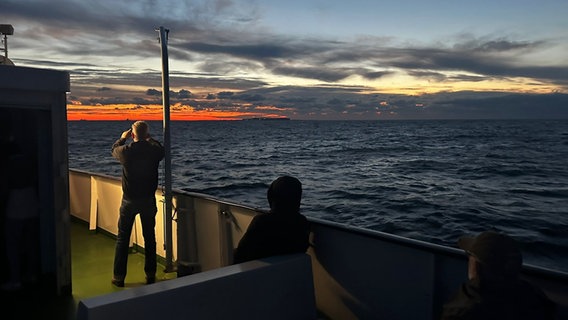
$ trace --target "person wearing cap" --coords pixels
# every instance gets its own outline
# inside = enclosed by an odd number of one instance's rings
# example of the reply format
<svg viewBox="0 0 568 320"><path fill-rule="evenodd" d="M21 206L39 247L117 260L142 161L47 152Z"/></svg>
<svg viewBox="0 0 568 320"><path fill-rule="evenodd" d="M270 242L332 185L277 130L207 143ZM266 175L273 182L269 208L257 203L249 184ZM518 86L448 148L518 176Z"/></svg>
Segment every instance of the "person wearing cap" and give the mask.
<svg viewBox="0 0 568 320"><path fill-rule="evenodd" d="M305 253L309 246L309 224L305 216L300 213L300 205L302 194L302 186L299 180L290 176L281 176L272 182L266 193L270 208L269 212L260 214L254 217L234 252L233 263L235 264L276 255L299 253Z"/></svg>
<svg viewBox="0 0 568 320"><path fill-rule="evenodd" d="M443 307L441 320L457 319L516 319L555 319L555 305L539 288L522 279L520 275L522 267L522 255L515 240L504 234L492 231L485 231L474 237L463 237L458 240L458 246L468 254L468 281L461 285L459 290Z"/></svg>

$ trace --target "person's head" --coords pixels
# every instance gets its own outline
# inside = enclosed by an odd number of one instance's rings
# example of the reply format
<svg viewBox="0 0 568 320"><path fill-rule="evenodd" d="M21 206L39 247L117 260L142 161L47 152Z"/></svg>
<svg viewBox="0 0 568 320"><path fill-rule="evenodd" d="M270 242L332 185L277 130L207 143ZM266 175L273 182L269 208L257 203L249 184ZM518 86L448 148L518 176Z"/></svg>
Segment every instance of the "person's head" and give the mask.
<svg viewBox="0 0 568 320"><path fill-rule="evenodd" d="M463 237L459 239L458 246L467 252L469 257L468 272L469 279L477 279L481 281L499 281L517 279L521 270L523 261L521 252L517 245L516 241L507 235L491 231L485 231L474 237Z"/></svg>
<svg viewBox="0 0 568 320"><path fill-rule="evenodd" d="M149 127L146 121L136 121L132 126L132 130L133 138L135 141L148 139L149 134Z"/></svg>
<svg viewBox="0 0 568 320"><path fill-rule="evenodd" d="M288 212L295 213L299 212L302 194L302 186L299 180L290 176L281 176L272 182L267 192L267 198L272 212L281 212L285 213Z"/></svg>

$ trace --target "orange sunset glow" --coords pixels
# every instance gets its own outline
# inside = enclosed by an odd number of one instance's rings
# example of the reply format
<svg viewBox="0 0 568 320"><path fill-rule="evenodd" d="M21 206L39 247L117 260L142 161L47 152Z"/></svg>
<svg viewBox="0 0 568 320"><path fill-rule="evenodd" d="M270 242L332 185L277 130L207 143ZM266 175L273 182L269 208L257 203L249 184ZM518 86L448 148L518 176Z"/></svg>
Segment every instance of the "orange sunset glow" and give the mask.
<svg viewBox="0 0 568 320"><path fill-rule="evenodd" d="M93 121L111 121L134 120L163 120L163 109L162 105L146 105L142 106L133 104L99 105L86 105L68 104L67 109L67 120L72 121L86 120ZM174 121L200 121L223 120L239 120L243 118L260 117L280 117L279 115L254 112L222 111L216 110L195 110L189 107L172 106L170 109L170 119Z"/></svg>

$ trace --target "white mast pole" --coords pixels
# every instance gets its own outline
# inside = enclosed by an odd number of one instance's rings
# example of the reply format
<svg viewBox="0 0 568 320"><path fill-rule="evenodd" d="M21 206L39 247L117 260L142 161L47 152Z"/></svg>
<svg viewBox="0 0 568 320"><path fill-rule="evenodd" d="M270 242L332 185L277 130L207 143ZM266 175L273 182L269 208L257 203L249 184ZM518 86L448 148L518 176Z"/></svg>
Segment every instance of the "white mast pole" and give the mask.
<svg viewBox="0 0 568 320"><path fill-rule="evenodd" d="M165 272L173 272L173 262L172 253L173 249L172 242L172 222L173 218L172 213L172 193L171 170L171 154L170 131L170 112L169 89L169 75L168 58L167 45L169 29L160 26L158 31L160 35L162 66L162 88L163 110L163 135L165 154L164 158L165 164L165 198L164 227L164 242L166 258L166 265Z"/></svg>

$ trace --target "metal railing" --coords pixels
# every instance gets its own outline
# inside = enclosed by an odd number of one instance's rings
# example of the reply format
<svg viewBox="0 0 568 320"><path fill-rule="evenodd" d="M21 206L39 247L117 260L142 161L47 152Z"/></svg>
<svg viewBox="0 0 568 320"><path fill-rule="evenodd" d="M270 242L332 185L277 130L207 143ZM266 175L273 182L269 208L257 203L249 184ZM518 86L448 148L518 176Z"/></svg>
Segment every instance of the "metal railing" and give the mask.
<svg viewBox="0 0 568 320"><path fill-rule="evenodd" d="M309 217L311 225L311 245L307 253L312 257L312 263L316 302L320 313L334 319L354 319L373 318L396 319L438 319L443 304L467 277L467 258L461 250L375 231L367 230ZM177 212L177 218L174 224L174 249L173 256L179 269L186 273L210 270L231 264L233 251L252 219L260 210L203 194L173 190L173 197ZM93 207L80 202L78 196L92 204L94 196L98 197L96 227L112 231L117 220L120 192L120 179L72 170L70 174L71 211L76 215L84 215L88 207L91 215ZM525 265L523 275L530 281L540 286L558 305L561 316L568 316L568 274L535 266ZM163 226L157 225L157 235ZM90 188L96 188L95 196ZM113 226L105 225L111 220Z"/></svg>

